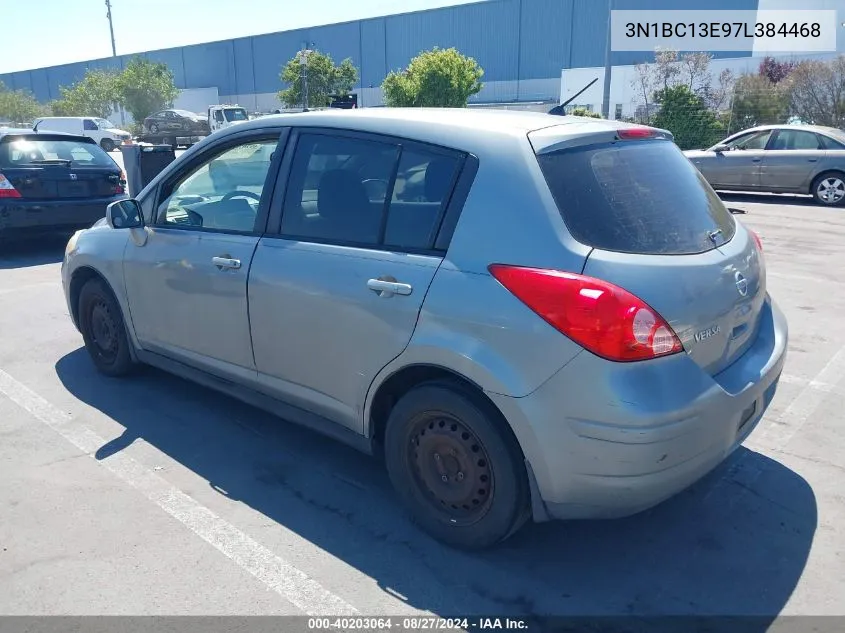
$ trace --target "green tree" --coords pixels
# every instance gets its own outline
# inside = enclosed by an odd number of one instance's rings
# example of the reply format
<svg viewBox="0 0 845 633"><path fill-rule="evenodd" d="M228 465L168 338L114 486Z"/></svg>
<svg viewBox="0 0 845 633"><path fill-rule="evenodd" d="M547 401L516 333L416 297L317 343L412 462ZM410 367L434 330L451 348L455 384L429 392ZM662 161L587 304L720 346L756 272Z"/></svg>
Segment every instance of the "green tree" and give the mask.
<svg viewBox="0 0 845 633"><path fill-rule="evenodd" d="M454 48L442 49L436 48L423 52L413 59L405 70L391 72L383 82L382 88L386 105L393 107L466 107L470 97L480 92L483 86L480 80L484 72L475 59L463 55Z"/></svg>
<svg viewBox="0 0 845 633"><path fill-rule="evenodd" d="M345 59L337 66L329 55L313 50L305 55L305 70L302 66L299 53L282 67L280 79L289 86L278 93L279 100L289 107L302 106L304 99L304 90L307 84L308 102L306 107L311 108L328 107L332 95L347 95L358 81L358 71L349 57Z"/></svg>
<svg viewBox="0 0 845 633"><path fill-rule="evenodd" d="M52 110L55 116L88 116L106 118L114 111L121 100L121 96L117 86L118 74L112 71L88 70L82 80L69 87L60 87L61 98L52 103Z"/></svg>
<svg viewBox="0 0 845 633"><path fill-rule="evenodd" d="M5 120L16 125L24 125L32 123L34 119L43 114L44 110L43 106L38 102L30 92L23 90L10 90L0 81L0 119Z"/></svg>
<svg viewBox="0 0 845 633"><path fill-rule="evenodd" d="M803 60L792 69L784 83L789 87L791 104L791 113L799 118L803 122L840 128L845 127L845 55L841 55L829 61L815 60Z"/></svg>
<svg viewBox="0 0 845 633"><path fill-rule="evenodd" d="M585 107L580 106L574 108L570 113L571 115L576 116L594 118L602 119L601 114L593 111Z"/></svg>
<svg viewBox="0 0 845 633"><path fill-rule="evenodd" d="M163 63L159 63L136 57L129 61L122 72L117 76L116 83L117 93L119 100L137 123L141 121L152 113L163 108L171 107L179 92L175 84L173 72Z"/></svg>
<svg viewBox="0 0 845 633"><path fill-rule="evenodd" d="M741 130L760 125L783 123L788 119L790 103L790 95L785 83L781 82L775 83L763 74L747 74L739 77L736 82L730 113L727 118L728 124L727 134L732 134Z"/></svg>
<svg viewBox="0 0 845 633"><path fill-rule="evenodd" d="M713 145L724 136L724 128L712 110L708 109L703 99L690 89L688 85L682 84L660 90L655 95L656 102L660 104L660 110L653 118L652 125L673 132L676 144L682 149L706 148Z"/></svg>

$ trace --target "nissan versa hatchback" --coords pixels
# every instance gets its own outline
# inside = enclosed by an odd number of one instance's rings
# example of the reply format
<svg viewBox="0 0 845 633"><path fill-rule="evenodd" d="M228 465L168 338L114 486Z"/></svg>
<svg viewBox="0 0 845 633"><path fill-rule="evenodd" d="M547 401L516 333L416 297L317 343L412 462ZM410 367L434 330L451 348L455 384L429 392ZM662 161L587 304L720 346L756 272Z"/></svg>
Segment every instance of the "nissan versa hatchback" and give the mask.
<svg viewBox="0 0 845 633"><path fill-rule="evenodd" d="M722 462L756 427L772 399L785 360L787 323L767 292L763 252L759 238L735 220L665 131L616 122L528 113L386 108L308 113L263 118L221 131L193 147L162 172L135 199L113 203L104 221L72 237L61 272L70 313L98 370L110 376L124 375L141 362L194 380L381 456L400 499L422 529L450 545L465 548L489 547L514 533L528 520L621 517L649 508L689 486Z"/></svg>

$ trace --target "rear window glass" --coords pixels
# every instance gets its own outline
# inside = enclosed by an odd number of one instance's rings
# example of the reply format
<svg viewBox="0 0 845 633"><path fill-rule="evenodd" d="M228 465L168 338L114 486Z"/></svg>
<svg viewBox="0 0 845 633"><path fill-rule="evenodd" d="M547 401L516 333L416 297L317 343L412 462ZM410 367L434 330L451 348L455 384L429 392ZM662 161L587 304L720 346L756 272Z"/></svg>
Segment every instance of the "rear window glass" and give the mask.
<svg viewBox="0 0 845 633"><path fill-rule="evenodd" d="M709 251L733 238L736 223L721 201L697 170L673 143L666 141L621 142L575 148L538 156L543 173L570 233L581 243L604 250L633 253L679 255Z"/></svg>
<svg viewBox="0 0 845 633"><path fill-rule="evenodd" d="M73 167L116 167L116 163L96 144L73 140L24 137L11 139L0 143L0 166L7 167L32 166L43 164L68 162Z"/></svg>

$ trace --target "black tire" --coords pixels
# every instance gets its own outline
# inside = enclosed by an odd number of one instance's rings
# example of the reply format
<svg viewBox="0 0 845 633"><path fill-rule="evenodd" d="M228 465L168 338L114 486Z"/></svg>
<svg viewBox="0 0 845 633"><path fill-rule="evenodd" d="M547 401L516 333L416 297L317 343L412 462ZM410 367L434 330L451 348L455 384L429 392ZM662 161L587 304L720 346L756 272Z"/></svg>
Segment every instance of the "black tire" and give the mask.
<svg viewBox="0 0 845 633"><path fill-rule="evenodd" d="M523 458L515 440L498 414L479 397L458 385L445 382L434 382L418 386L402 397L392 410L387 423L384 446L386 465L391 482L416 523L433 537L452 547L468 550L480 550L496 544L515 533L529 517L529 490Z"/></svg>
<svg viewBox="0 0 845 633"><path fill-rule="evenodd" d="M79 315L80 329L87 349L97 370L108 376L116 377L128 374L134 367L130 352L129 343L121 310L111 291L101 279L94 278L86 282L81 290L79 300Z"/></svg>
<svg viewBox="0 0 845 633"><path fill-rule="evenodd" d="M156 134L159 132L159 128L157 124L155 123L151 123L153 124L150 124L148 129L151 134Z"/></svg>
<svg viewBox="0 0 845 633"><path fill-rule="evenodd" d="M845 205L845 173L834 171L829 171L821 174L815 178L811 186L811 193L818 204L828 207L835 207Z"/></svg>
<svg viewBox="0 0 845 633"><path fill-rule="evenodd" d="M112 152L115 148L115 142L111 139L106 138L102 139L100 144L103 150L108 153Z"/></svg>

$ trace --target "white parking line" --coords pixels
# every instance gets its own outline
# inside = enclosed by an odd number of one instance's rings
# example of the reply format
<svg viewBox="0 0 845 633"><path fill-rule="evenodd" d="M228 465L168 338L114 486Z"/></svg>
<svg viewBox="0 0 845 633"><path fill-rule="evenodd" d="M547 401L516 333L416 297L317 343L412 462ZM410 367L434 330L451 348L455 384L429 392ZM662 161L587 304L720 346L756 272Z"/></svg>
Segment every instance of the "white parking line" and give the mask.
<svg viewBox="0 0 845 633"><path fill-rule="evenodd" d="M783 449L802 428L819 407L828 393L837 393L841 382L845 376L845 345L838 351L814 378L807 383L776 420L771 423L761 436L762 440L773 440L777 449Z"/></svg>
<svg viewBox="0 0 845 633"><path fill-rule="evenodd" d="M139 491L159 507L278 594L309 615L357 615L356 609L262 545L127 455L118 452L98 462L123 481ZM0 392L79 449L92 457L106 442L89 428L57 408L0 369Z"/></svg>

